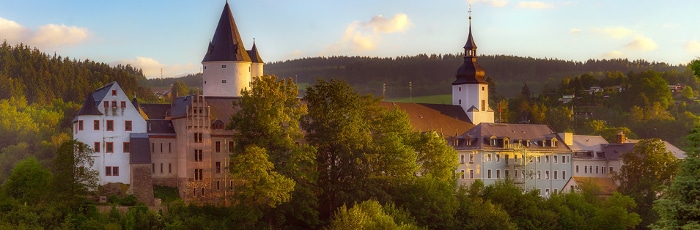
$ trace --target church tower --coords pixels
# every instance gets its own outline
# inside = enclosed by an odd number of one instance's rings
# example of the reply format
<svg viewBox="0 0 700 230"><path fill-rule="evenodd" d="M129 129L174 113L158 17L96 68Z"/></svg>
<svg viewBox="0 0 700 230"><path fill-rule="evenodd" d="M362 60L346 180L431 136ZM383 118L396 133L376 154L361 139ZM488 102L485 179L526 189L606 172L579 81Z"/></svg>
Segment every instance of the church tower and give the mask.
<svg viewBox="0 0 700 230"><path fill-rule="evenodd" d="M262 75L262 64L256 65L256 74L252 75L253 69L253 62L243 43L227 0L213 37L209 44L207 51L202 61L203 69L203 95L206 97L241 97L241 90L250 86L251 76ZM253 46L253 50L257 61L263 62L257 53L257 48Z"/></svg>
<svg viewBox="0 0 700 230"><path fill-rule="evenodd" d="M467 41L464 47L464 61L455 74L456 79L452 84L452 104L460 106L466 113L474 125L481 123L494 123L494 112L488 106L488 84L485 79L485 71L477 62L477 47L472 36L471 25L471 9L469 12L469 32Z"/></svg>

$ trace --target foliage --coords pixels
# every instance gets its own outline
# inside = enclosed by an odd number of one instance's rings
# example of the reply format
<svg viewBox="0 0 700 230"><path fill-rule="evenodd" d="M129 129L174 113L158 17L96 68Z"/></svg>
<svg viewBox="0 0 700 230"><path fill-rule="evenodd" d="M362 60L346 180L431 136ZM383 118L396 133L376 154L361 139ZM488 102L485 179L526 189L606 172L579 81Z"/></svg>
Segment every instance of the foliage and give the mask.
<svg viewBox="0 0 700 230"><path fill-rule="evenodd" d="M98 172L92 168L94 161L92 157L93 151L89 146L81 142L74 140L70 140L63 143L56 153L56 157L53 161L53 171L54 179L52 183L53 194L56 202L64 204L69 208L73 210L80 210L83 201L89 193L96 190L98 181Z"/></svg>
<svg viewBox="0 0 700 230"><path fill-rule="evenodd" d="M0 46L0 99L8 99L12 97L25 97L29 103L49 104L56 98L61 98L66 101L75 102L82 102L92 90L114 81L119 82L120 86L130 95L136 95L146 101L156 97L147 89L139 86L139 81L145 81L142 71L129 65L118 65L113 67L107 64L95 62L91 60L77 60L55 55L49 55L23 44L12 46L5 41Z"/></svg>
<svg viewBox="0 0 700 230"><path fill-rule="evenodd" d="M251 216L250 221L254 223L261 217L264 210L269 207L273 208L278 205L289 201L291 197L291 193L294 189L295 183L292 179L286 177L274 171L274 166L269 160L265 149L252 145L247 147L242 153L234 155L231 160L233 165L231 168L232 177L236 178L234 195L238 202L237 206L248 210Z"/></svg>
<svg viewBox="0 0 700 230"><path fill-rule="evenodd" d="M667 151L663 142L658 139L644 139L637 143L632 151L622 155L623 165L618 172L613 174L613 179L619 183L618 190L623 194L632 197L637 205L635 212L639 213L643 221L641 226L646 226L654 222L658 219L658 215L652 208L654 200L658 199L658 195L662 192L662 188L669 185L678 165L675 157L672 153Z"/></svg>
<svg viewBox="0 0 700 230"><path fill-rule="evenodd" d="M270 219L274 219L277 225L284 226L300 225L299 228L313 228L319 224L317 208L318 204L315 194L317 177L315 155L315 149L309 145L303 142L304 136L299 123L302 116L307 113L307 106L298 99L298 86L290 79L283 79L279 80L274 76L265 75L252 80L250 89L243 91L241 99L233 105L241 109L232 117L228 127L236 130L235 138L238 142L236 152L241 153L245 147L253 145L265 149L269 159L274 166L276 172L295 181L295 187L292 193L290 202L283 203L273 210L269 210L265 213Z"/></svg>
<svg viewBox="0 0 700 230"><path fill-rule="evenodd" d="M660 199L656 200L653 208L658 212L660 217L658 221L651 226L653 229L696 229L700 228L700 204L696 201L700 194L700 158L697 147L700 142L700 128L696 126L691 133L687 137L691 147L687 150L687 157L679 164L679 169L669 187L664 190Z"/></svg>
<svg viewBox="0 0 700 230"><path fill-rule="evenodd" d="M50 171L42 166L35 157L30 157L21 161L13 168L12 173L4 183L4 188L6 193L19 201L24 203L35 204L47 201L49 194L45 188L49 187L52 179L52 175Z"/></svg>
<svg viewBox="0 0 700 230"><path fill-rule="evenodd" d="M348 209L346 205L341 206L337 211L330 225L330 229L339 230L370 229L421 229L409 223L403 223L401 222L397 223L395 217L387 213L382 205L377 200L369 200L358 204L356 204L351 208Z"/></svg>

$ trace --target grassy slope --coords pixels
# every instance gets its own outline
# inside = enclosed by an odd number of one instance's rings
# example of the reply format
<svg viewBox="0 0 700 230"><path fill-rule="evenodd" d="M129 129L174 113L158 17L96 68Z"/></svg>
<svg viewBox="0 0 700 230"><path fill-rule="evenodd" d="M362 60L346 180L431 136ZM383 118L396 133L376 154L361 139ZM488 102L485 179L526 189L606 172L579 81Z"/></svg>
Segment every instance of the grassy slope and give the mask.
<svg viewBox="0 0 700 230"><path fill-rule="evenodd" d="M418 97L408 98L386 98L385 101L398 102L408 102L419 103L440 104L451 104L452 96L451 94L442 94L440 95L422 96Z"/></svg>

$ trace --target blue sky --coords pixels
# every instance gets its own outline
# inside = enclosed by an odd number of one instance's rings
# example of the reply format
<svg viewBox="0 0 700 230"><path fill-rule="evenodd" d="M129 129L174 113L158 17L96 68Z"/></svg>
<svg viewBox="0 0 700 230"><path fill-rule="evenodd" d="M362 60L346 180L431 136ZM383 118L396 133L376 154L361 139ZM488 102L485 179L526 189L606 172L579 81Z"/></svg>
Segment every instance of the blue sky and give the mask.
<svg viewBox="0 0 700 230"><path fill-rule="evenodd" d="M472 6L472 27L479 54L499 54L583 61L590 59L627 58L681 64L685 64L700 56L700 13L700 1L686 0L658 1L607 0L527 1L505 0L229 0L233 13L246 47L251 47L254 38L264 61L271 62L307 57L349 55L391 57L421 54L461 53L468 33L468 9ZM162 68L164 78L199 72L202 59L226 0L170 1L158 0L138 1L134 0L108 1L76 0L72 1L0 0L0 38L13 44L22 42L46 52L83 60L87 59L113 64L130 64L142 68L149 78L159 77Z"/></svg>

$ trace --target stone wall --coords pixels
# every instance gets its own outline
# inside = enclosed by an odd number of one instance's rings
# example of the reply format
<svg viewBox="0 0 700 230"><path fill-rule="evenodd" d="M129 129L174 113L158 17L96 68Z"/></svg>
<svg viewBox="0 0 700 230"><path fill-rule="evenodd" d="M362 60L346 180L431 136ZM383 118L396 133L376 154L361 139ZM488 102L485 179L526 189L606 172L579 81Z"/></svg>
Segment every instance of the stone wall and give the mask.
<svg viewBox="0 0 700 230"><path fill-rule="evenodd" d="M151 164L131 164L131 187L130 189L133 194L139 201L151 206L154 204L154 197Z"/></svg>

